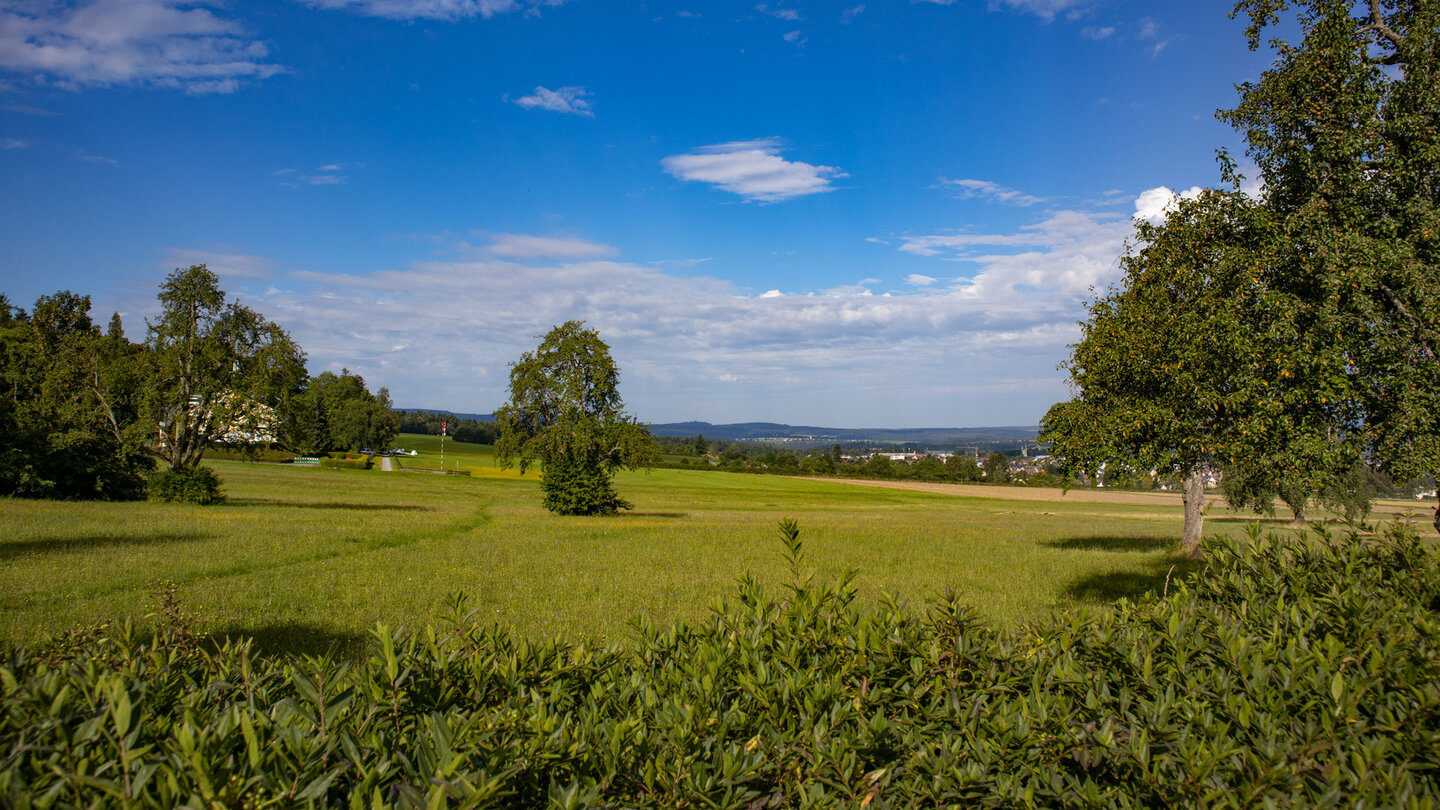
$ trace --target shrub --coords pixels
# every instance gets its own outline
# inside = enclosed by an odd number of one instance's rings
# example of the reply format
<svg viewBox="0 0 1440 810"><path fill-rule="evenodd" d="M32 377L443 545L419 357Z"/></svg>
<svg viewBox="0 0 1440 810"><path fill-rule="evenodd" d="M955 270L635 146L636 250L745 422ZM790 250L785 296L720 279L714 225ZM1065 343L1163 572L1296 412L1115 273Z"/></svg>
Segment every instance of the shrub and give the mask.
<svg viewBox="0 0 1440 810"><path fill-rule="evenodd" d="M214 447L206 450L203 457L207 459L228 460L254 462L283 463L294 462L295 454L287 451L271 447L224 446L226 447Z"/></svg>
<svg viewBox="0 0 1440 810"><path fill-rule="evenodd" d="M147 492L149 500L207 505L219 503L224 500L219 479L212 470L203 466L165 470L152 474L147 483Z"/></svg>
<svg viewBox="0 0 1440 810"><path fill-rule="evenodd" d="M334 469L343 469L366 470L372 469L373 463L373 456L368 455L362 458L321 458L319 462L323 468Z"/></svg>
<svg viewBox="0 0 1440 810"><path fill-rule="evenodd" d="M255 656L247 643L204 644L173 605L152 640L127 625L0 652L0 804L90 803L344 806L352 800L393 806L866 807L1435 806L1440 799L1440 567L1435 554L1401 526L1381 537L1307 540L1275 536L1210 541L1209 573L1112 610L1063 614L1012 633L999 633L951 593L920 612L897 605L859 610L852 575L817 584L806 573L797 529L785 530L792 581L773 592L750 577L702 623L658 628L637 619L633 640L598 650L582 642L521 639L487 623L457 596L445 629L409 632L376 626L373 653L362 661Z"/></svg>

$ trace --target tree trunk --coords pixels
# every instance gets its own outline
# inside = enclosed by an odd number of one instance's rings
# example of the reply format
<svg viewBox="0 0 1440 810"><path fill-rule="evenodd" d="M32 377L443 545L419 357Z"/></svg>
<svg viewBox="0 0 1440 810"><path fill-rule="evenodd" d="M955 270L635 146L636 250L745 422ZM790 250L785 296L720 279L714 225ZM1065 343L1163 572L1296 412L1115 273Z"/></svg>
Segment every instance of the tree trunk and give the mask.
<svg viewBox="0 0 1440 810"><path fill-rule="evenodd" d="M1305 502L1301 502L1300 504L1292 506L1293 521L1298 524L1302 524L1306 522Z"/></svg>
<svg viewBox="0 0 1440 810"><path fill-rule="evenodd" d="M1200 557L1199 545L1202 535L1204 502L1205 504L1204 481L1200 469L1196 466L1185 475L1183 486L1184 524L1180 554L1185 557L1195 559Z"/></svg>
<svg viewBox="0 0 1440 810"><path fill-rule="evenodd" d="M1437 503L1437 507L1433 521L1433 524L1437 532L1440 532L1440 503Z"/></svg>

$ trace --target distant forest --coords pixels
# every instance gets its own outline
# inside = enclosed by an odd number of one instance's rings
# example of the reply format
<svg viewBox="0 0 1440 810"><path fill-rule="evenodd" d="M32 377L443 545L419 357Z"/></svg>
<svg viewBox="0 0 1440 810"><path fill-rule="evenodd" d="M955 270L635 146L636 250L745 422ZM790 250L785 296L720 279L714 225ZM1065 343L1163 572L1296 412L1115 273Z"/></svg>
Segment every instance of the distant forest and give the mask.
<svg viewBox="0 0 1440 810"><path fill-rule="evenodd" d="M498 437L498 430L492 421L480 421L474 414L461 415L442 411L418 410L396 410L392 411L399 425L399 432L405 434L440 435L444 422L447 436L459 441L481 444L494 444Z"/></svg>

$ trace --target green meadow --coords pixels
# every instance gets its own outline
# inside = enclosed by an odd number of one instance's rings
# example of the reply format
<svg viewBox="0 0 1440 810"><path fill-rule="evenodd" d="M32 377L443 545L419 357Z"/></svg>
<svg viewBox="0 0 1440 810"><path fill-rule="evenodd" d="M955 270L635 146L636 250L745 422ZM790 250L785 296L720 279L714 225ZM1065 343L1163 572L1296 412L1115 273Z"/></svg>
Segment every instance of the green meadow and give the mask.
<svg viewBox="0 0 1440 810"><path fill-rule="evenodd" d="M181 601L207 636L250 635L262 649L307 652L359 649L376 621L416 626L441 620L451 594L464 591L482 618L530 635L578 634L601 640L627 632L627 621L639 613L659 622L699 618L747 572L777 586L789 575L774 528L780 518L796 518L802 528L808 564L821 577L854 569L863 600L894 598L916 605L951 588L998 624L1012 626L1059 608L1104 603L1164 587L1181 525L1180 505L1022 501L862 487L836 482L684 470L625 473L616 482L635 510L613 518L558 517L541 510L537 475L497 469L490 448L446 441L445 465L471 475L424 474L439 467L438 438L403 435L398 443L422 454L401 459L401 472L365 471L214 461L229 500L221 506L0 500L0 639L18 640L128 617L144 625L156 607L155 584L173 581ZM1207 533L1241 531L1250 516L1220 514L1207 520Z"/></svg>

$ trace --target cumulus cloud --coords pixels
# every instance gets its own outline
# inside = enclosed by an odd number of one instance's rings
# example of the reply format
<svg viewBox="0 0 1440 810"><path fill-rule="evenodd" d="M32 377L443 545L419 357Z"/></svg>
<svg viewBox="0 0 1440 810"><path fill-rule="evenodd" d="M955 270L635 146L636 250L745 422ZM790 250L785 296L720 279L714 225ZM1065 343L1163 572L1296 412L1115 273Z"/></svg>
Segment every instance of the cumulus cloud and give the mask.
<svg viewBox="0 0 1440 810"><path fill-rule="evenodd" d="M487 250L492 255L504 258L518 260L545 259L580 260L592 260L615 255L618 251L612 246L571 237L545 237L519 234L502 233L495 234Z"/></svg>
<svg viewBox="0 0 1440 810"><path fill-rule="evenodd" d="M427 19L441 21L456 21L476 18L488 19L495 16L521 11L532 16L538 13L540 8L564 5L565 0L440 0L301 0L314 8L344 10L367 16L399 20Z"/></svg>
<svg viewBox="0 0 1440 810"><path fill-rule="evenodd" d="M538 85L531 94L514 99L513 103L527 109L541 109L555 112L573 114L589 117L594 115L589 102L584 98L591 95L584 86L567 86L552 90Z"/></svg>
<svg viewBox="0 0 1440 810"><path fill-rule="evenodd" d="M939 182L939 186L951 190L960 199L983 198L1006 204L1021 206L1029 206L1043 201L1042 198L1027 194L1011 188L1004 187L990 181L974 179L948 179L942 178Z"/></svg>
<svg viewBox="0 0 1440 810"><path fill-rule="evenodd" d="M96 86L129 85L175 88L194 94L233 92L249 82L281 74L284 68L269 61L268 45L249 36L239 22L182 0L93 0L79 4L50 0L0 4L0 72L72 90Z"/></svg>
<svg viewBox="0 0 1440 810"><path fill-rule="evenodd" d="M707 183L751 201L774 202L833 190L832 180L849 176L838 168L795 161L788 161L781 157L781 142L774 138L725 143L702 147L691 152L667 157L660 161L664 170L681 180Z"/></svg>
<svg viewBox="0 0 1440 810"><path fill-rule="evenodd" d="M1161 186L1143 191L1136 200L1134 217L1157 225L1162 223L1169 212L1173 210L1179 199L1197 199L1202 191L1201 187L1195 186L1178 194L1167 187Z"/></svg>

